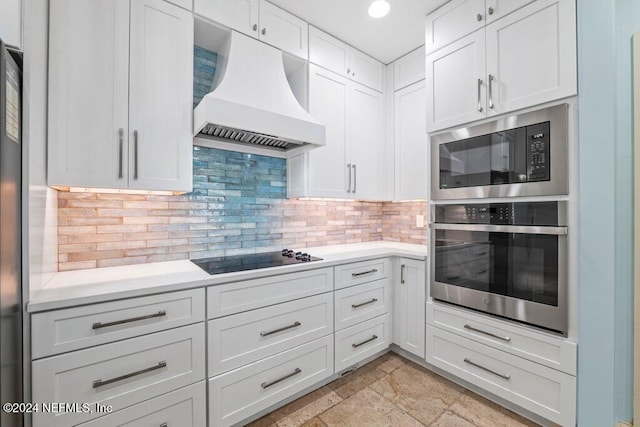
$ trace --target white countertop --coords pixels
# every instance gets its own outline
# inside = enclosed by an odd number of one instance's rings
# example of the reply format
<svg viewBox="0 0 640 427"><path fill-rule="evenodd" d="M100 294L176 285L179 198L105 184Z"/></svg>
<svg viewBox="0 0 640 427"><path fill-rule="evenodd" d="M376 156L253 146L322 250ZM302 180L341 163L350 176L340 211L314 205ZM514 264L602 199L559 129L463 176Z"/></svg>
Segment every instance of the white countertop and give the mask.
<svg viewBox="0 0 640 427"><path fill-rule="evenodd" d="M362 243L306 248L302 250L322 258L322 261L263 269L210 275L188 260L173 261L63 272L56 273L43 288L27 305L27 312L37 312L120 299L143 296L157 293L201 287L326 267L380 257L399 256L426 260L428 246L384 241Z"/></svg>

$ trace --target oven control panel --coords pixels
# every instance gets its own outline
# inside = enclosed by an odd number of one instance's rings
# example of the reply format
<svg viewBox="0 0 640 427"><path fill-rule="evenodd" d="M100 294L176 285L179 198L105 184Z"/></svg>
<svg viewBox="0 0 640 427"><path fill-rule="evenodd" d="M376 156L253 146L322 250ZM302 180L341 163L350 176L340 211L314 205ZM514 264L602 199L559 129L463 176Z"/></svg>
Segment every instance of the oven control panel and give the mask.
<svg viewBox="0 0 640 427"><path fill-rule="evenodd" d="M552 226L565 225L559 223L559 202L535 202L501 203L460 204L444 205L436 205L435 210L435 223L461 224L483 224L506 225L531 225Z"/></svg>
<svg viewBox="0 0 640 427"><path fill-rule="evenodd" d="M550 181L550 123L546 122L534 125L527 126L527 154L528 162L527 166L528 182L546 181Z"/></svg>

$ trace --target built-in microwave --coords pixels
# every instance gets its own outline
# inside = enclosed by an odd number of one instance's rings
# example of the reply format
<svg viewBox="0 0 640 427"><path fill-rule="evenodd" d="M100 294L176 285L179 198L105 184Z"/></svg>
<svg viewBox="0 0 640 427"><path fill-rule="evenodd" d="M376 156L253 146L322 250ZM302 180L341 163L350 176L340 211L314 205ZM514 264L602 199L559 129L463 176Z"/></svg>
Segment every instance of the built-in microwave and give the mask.
<svg viewBox="0 0 640 427"><path fill-rule="evenodd" d="M567 105L564 104L532 112L509 116L491 122L436 134L431 136L431 200L442 200L498 197L568 195L567 157L568 153Z"/></svg>
<svg viewBox="0 0 640 427"><path fill-rule="evenodd" d="M435 299L551 330L566 335L567 331L567 206L565 201L545 201L541 202L442 204L431 206L434 222L430 224L430 243L431 265L430 296Z"/></svg>

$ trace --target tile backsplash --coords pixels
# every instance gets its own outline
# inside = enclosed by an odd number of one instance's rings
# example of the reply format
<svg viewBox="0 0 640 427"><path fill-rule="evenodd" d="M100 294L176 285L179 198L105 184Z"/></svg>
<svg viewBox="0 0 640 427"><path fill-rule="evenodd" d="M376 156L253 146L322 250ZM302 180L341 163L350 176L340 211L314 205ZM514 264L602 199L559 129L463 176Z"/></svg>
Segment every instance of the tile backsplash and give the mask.
<svg viewBox="0 0 640 427"><path fill-rule="evenodd" d="M415 228L416 213L426 214L426 202L390 203L337 200L286 199L286 161L282 159L194 146L194 181L192 194L174 196L97 193L60 192L58 197L59 271L182 259L188 259L276 250L286 247L318 246L380 240L384 239L426 244L426 228Z"/></svg>

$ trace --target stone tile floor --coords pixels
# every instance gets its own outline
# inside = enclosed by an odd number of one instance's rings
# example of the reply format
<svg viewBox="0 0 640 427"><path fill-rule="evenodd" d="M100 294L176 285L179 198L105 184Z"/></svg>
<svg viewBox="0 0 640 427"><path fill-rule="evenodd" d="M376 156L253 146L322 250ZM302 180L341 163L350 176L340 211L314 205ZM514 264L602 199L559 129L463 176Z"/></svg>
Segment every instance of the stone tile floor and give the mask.
<svg viewBox="0 0 640 427"><path fill-rule="evenodd" d="M354 374L337 380L249 424L250 427L271 427L380 426L406 427L417 426L460 427L538 426L536 424L472 392L393 353L389 353L358 369Z"/></svg>

